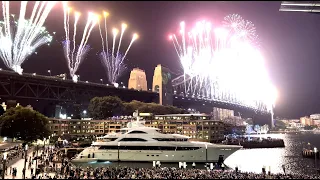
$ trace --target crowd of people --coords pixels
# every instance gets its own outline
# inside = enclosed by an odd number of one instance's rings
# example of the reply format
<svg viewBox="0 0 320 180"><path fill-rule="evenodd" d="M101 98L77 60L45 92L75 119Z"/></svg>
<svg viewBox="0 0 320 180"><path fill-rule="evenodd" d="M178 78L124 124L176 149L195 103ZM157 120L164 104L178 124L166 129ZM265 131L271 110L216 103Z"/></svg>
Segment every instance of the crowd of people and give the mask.
<svg viewBox="0 0 320 180"><path fill-rule="evenodd" d="M303 175L281 174L273 174L259 173L261 174L254 173L240 172L232 170L214 170L192 169L179 169L171 167L172 168L143 168L121 167L109 167L89 168L91 167L83 168L74 168L70 167L61 172L51 176L46 174L40 176L40 178L47 179L319 179L320 176L314 175Z"/></svg>
<svg viewBox="0 0 320 180"><path fill-rule="evenodd" d="M10 150L6 151L7 153L6 159L9 163L14 160L18 159L24 156L24 150L19 146L14 146L16 147L12 147ZM3 161L3 156L0 156L1 161Z"/></svg>
<svg viewBox="0 0 320 180"><path fill-rule="evenodd" d="M24 157L24 150L20 147L22 146L17 146L10 148L7 152L5 169L5 174L7 174L8 168L9 166L10 168L10 174L16 175L16 168L11 166L13 164L20 159ZM0 170L0 176L3 172L3 166L4 156L0 156L1 167Z"/></svg>
<svg viewBox="0 0 320 180"><path fill-rule="evenodd" d="M27 166L29 174L25 174L26 178L37 179L320 179L320 175L309 175L287 174L273 174L265 172L263 173L255 173L241 172L237 170L226 170L222 169L216 170L197 169L193 168L187 169L183 169L171 167L138 168L130 167L115 167L109 166L92 168L94 167L77 167L71 164L67 158L60 152L58 148L46 147L37 153L33 152L27 159ZM14 167L9 167L7 172L14 178L17 176L17 172ZM39 169L33 169L36 158ZM24 170L18 173L27 173Z"/></svg>

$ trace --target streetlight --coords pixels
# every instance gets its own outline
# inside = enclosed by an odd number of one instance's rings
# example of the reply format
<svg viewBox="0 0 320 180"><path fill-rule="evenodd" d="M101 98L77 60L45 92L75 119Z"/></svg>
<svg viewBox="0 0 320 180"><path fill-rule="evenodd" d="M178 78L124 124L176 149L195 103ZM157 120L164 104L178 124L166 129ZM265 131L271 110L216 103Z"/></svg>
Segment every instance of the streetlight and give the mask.
<svg viewBox="0 0 320 180"><path fill-rule="evenodd" d="M28 149L28 145L26 143L25 147L25 151L24 156L25 158L23 172L23 179L25 179L26 168L27 156Z"/></svg>
<svg viewBox="0 0 320 180"><path fill-rule="evenodd" d="M35 171L38 167L37 165L38 155L38 151L39 147L38 149L39 145L39 142L37 140L36 146L37 144L36 149L36 167Z"/></svg>
<svg viewBox="0 0 320 180"><path fill-rule="evenodd" d="M48 72L51 77L51 70L50 69L46 72Z"/></svg>
<svg viewBox="0 0 320 180"><path fill-rule="evenodd" d="M2 179L5 179L5 172L6 168L5 170L6 164L7 152L4 152L3 155L3 168Z"/></svg>
<svg viewBox="0 0 320 180"><path fill-rule="evenodd" d="M83 111L84 119L86 117L87 111L85 110Z"/></svg>
<svg viewBox="0 0 320 180"><path fill-rule="evenodd" d="M103 79L101 77L100 82L101 80L101 84L103 84Z"/></svg>
<svg viewBox="0 0 320 180"><path fill-rule="evenodd" d="M316 166L317 166L316 162L317 156L317 148L315 146L314 148L315 160L315 168L318 168Z"/></svg>

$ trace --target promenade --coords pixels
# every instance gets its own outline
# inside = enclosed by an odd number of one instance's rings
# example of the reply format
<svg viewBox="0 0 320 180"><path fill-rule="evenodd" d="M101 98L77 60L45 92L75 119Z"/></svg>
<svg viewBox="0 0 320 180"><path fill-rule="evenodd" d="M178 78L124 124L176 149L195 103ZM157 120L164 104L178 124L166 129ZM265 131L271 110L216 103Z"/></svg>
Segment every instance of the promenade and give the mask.
<svg viewBox="0 0 320 180"><path fill-rule="evenodd" d="M10 165L9 163L7 166L7 171L5 177L5 179L14 179L12 178L18 179L22 179L23 177L23 171L25 159L23 158L19 158L18 160ZM35 174L36 166L36 161L34 160L29 169L29 165L28 167L29 161L30 156L32 160L33 151L34 153L36 150L36 148L30 148L28 151L27 157L26 168L26 179L31 179L32 177L31 170L33 167L33 174ZM13 177L12 174L12 170L10 171L10 166L13 170L13 168L16 168L17 169L17 173L16 177ZM39 149L38 151L38 155L41 155L43 151L44 150ZM52 177L53 177L55 173L49 173L48 175ZM40 173L40 176L45 176L45 173ZM38 165L41 163L41 162L42 161L38 160ZM46 154L45 155L46 157Z"/></svg>
<svg viewBox="0 0 320 180"><path fill-rule="evenodd" d="M89 165L86 167L74 167L68 163L62 168L60 167L61 163L53 165L53 160L57 157L56 153L58 149L45 148L44 154L42 149L38 151L38 155L42 156L42 160L38 159L38 165L44 163L48 166L55 167L62 170L62 173L57 174L55 173L41 173L34 179L65 179L69 178L74 179L320 179L319 175L290 174L285 174L251 173L232 170L215 170L193 169L179 169L170 167L168 168L164 167L160 168L146 168L124 167L98 167L94 168ZM8 165L7 174L4 179L22 179L23 175L24 159L21 158L11 166ZM32 179L31 168L33 168L34 175L35 173L36 166L35 160L29 169L29 162L26 163L26 179ZM10 168L17 168L17 174L14 178L10 173ZM35 148L29 150L28 155L28 160L33 154ZM49 157L51 155L55 155L53 159Z"/></svg>

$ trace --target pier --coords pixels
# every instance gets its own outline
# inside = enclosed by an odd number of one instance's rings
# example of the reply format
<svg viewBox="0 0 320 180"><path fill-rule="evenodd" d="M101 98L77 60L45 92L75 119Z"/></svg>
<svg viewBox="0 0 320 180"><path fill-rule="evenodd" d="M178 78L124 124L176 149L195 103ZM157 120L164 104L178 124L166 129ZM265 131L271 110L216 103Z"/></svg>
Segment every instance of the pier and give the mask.
<svg viewBox="0 0 320 180"><path fill-rule="evenodd" d="M67 157L70 159L76 155L77 154L78 154L84 150L86 148L60 148L60 151L64 153L66 156Z"/></svg>
<svg viewBox="0 0 320 180"><path fill-rule="evenodd" d="M308 149L303 149L302 152L302 156L305 158L314 158L319 159L319 151L316 151Z"/></svg>

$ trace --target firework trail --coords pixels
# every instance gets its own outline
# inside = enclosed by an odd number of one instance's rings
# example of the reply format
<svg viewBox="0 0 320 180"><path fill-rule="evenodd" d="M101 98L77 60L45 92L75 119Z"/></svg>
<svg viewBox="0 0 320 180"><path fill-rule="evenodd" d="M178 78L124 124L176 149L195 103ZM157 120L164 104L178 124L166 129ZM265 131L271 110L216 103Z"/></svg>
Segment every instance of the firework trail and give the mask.
<svg viewBox="0 0 320 180"><path fill-rule="evenodd" d="M224 18L223 26L213 29L210 22L203 21L197 22L195 27L186 33L185 22L180 22L180 30L181 40L180 42L175 34L168 36L172 41L181 63L184 72L183 76L177 78L172 81L174 86L182 85L185 95L204 98L209 100L226 101L265 111L272 111L272 107L274 103L275 94L275 90L271 83L263 62L263 58L256 45L257 36L255 26L249 21L245 20L237 14L233 14Z"/></svg>
<svg viewBox="0 0 320 180"><path fill-rule="evenodd" d="M85 26L81 40L79 45L77 47L76 43L77 25L77 24L80 18L80 13L75 11L74 15L73 34L71 41L70 38L70 14L72 9L68 6L66 2L63 2L64 16L64 18L65 42L64 40L63 45L65 57L67 61L70 74L74 82L77 82L78 78L76 74L77 71L82 61L83 61L89 50L89 46L87 44L89 38L92 30L96 24L98 20L98 16L93 14L94 13L89 13L87 22Z"/></svg>
<svg viewBox="0 0 320 180"><path fill-rule="evenodd" d="M10 17L9 8L9 1L2 1L3 19L0 23L0 57L3 61L6 66L11 69L20 74L22 74L23 70L21 67L22 63L39 47L52 41L52 36L48 33L43 25L52 8L53 8L56 3L55 1L50 2L46 1L36 1L32 11L31 17L27 20L25 16L27 7L28 1L23 1L21 2L19 18L17 22L12 14Z"/></svg>
<svg viewBox="0 0 320 180"><path fill-rule="evenodd" d="M120 49L124 33L127 27L127 25L123 23L121 26L121 31L118 45L116 45L116 42L119 31L115 28L112 29L112 36L113 34L112 42L112 46L111 50L108 49L109 45L108 44L108 36L107 19L109 15L109 13L105 12L103 13L104 21L104 25L105 37L103 37L102 29L99 21L99 29L100 35L102 42L102 51L99 55L100 58L107 72L108 79L110 83L115 84L120 76L125 70L126 69L126 65L124 63L125 58L131 47L134 41L138 38L138 34L133 34L132 40L131 41L124 54L120 53Z"/></svg>

